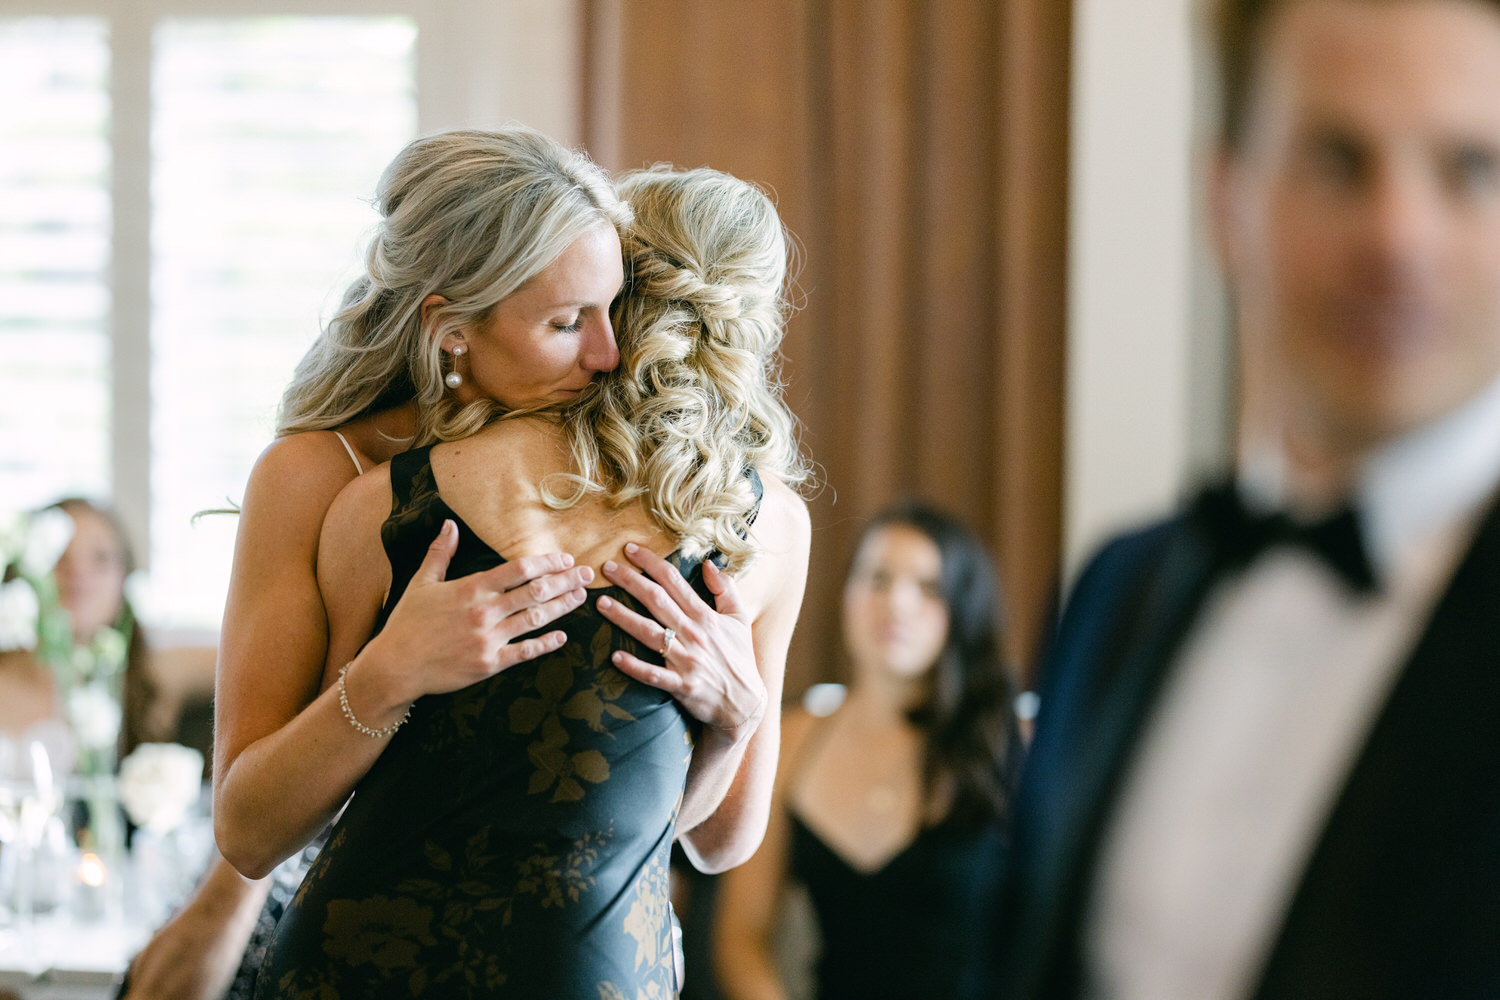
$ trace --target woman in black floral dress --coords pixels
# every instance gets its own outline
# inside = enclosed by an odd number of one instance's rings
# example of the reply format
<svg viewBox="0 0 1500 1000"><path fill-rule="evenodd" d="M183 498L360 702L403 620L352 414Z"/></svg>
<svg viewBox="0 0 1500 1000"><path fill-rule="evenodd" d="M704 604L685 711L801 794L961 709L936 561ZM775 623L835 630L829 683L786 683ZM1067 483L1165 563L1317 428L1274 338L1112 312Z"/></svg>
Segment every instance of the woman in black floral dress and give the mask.
<svg viewBox="0 0 1500 1000"><path fill-rule="evenodd" d="M494 422L472 437L408 452L350 485L326 522L318 566L332 630L329 663L349 724L388 744L363 780L278 930L258 986L262 997L500 996L668 999L679 988L672 969L666 862L674 836L706 870L736 865L752 852L765 828L777 741L781 674L805 574L808 534L806 508L790 486L804 476L789 417L771 379L782 329L786 241L774 208L755 187L714 171L650 171L621 182L637 218L626 234L627 290L614 309L622 361L615 373L570 386L566 370L490 368L495 358L525 339L532 316L562 332L588 319L554 294L572 265L566 254L531 285L495 306L486 324L449 333L473 378L505 377L559 386L559 408ZM529 661L442 691L425 690L398 671L356 673L344 666L414 577L437 529L459 533L449 576L483 574L533 553L562 548L609 579L556 623L566 638ZM759 704L743 705L683 681L699 646L751 642L763 692ZM729 571L738 576L731 617L742 633L710 636L680 609L723 602ZM627 560L655 571L656 584L626 566ZM649 552L670 550L673 575Z"/></svg>
<svg viewBox="0 0 1500 1000"><path fill-rule="evenodd" d="M320 681L328 647L327 619L315 576L320 526L335 496L354 476L400 452L486 422L489 409L532 404L530 397L494 399L506 382L482 376L440 345L440 331L470 321L543 268L581 234L622 226L629 215L600 171L584 158L525 127L492 132L460 131L429 135L407 146L383 175L376 202L382 216L361 274L299 368L278 413L277 439L256 464L243 499L233 581L222 635L216 703L215 820L223 854L183 910L156 935L131 968L131 997L212 996L225 988L257 916L278 912L306 870L287 860L273 880L250 882L301 850L331 819L386 744L350 727L336 691ZM530 558L461 580L443 581L456 536L434 542L421 571L377 639L359 653L350 684L385 661L436 688L545 653L559 637L518 638L581 603L594 571L559 554ZM762 691L737 682L758 676L750 646L704 641L674 649L677 672L662 681L682 700L684 684L694 690L688 712L704 721ZM594 318L566 342L530 342L510 360L521 369L566 357L588 376L618 362L612 329ZM741 623L700 602L678 612L709 640L735 634ZM709 775L696 808L706 813L731 776ZM262 939L258 924L245 959L258 967ZM445 383L461 366L467 377L456 390ZM230 995L243 996L249 979L241 975ZM732 603L734 589L727 579L719 603ZM603 253L619 261L618 242ZM667 570L648 561L648 574Z"/></svg>

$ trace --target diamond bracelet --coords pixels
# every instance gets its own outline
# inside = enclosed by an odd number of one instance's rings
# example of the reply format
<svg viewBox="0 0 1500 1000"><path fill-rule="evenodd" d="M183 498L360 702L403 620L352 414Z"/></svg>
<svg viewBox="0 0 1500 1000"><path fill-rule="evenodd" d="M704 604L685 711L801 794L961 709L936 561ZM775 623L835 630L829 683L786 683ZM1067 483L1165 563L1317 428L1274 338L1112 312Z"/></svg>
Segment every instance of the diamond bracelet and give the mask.
<svg viewBox="0 0 1500 1000"><path fill-rule="evenodd" d="M353 661L340 668L338 686L340 704L344 715L352 727L361 733L372 738L383 738L393 735L410 717L410 705L399 720L389 726L378 729L364 725L356 717L348 701L346 690L346 674Z"/></svg>

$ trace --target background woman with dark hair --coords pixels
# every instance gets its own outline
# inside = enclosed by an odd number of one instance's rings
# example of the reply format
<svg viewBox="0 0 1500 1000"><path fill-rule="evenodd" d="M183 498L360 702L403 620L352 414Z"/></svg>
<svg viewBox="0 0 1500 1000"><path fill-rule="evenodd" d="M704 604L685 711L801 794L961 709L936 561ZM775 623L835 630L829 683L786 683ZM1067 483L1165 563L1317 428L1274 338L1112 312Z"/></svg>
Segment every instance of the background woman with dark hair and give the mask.
<svg viewBox="0 0 1500 1000"><path fill-rule="evenodd" d="M1020 747L1011 707L1011 684L1003 659L998 588L989 558L975 537L951 517L912 503L879 514L863 533L850 567L843 595L843 633L852 671L847 697L830 716L788 712L770 827L758 855L723 879L715 949L721 988L734 1000L782 1000L790 995L777 970L772 946L781 891L792 880L807 887L822 941L814 980L818 998L964 998L990 995L987 955L1004 854L1003 827L1011 768Z"/></svg>

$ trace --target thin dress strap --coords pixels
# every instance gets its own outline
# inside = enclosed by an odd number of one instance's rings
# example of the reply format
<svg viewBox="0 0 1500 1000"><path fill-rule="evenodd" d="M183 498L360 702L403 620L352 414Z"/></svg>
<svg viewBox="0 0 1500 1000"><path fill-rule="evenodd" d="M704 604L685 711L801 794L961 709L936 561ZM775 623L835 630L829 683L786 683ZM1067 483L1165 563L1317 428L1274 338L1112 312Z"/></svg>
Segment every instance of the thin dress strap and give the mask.
<svg viewBox="0 0 1500 1000"><path fill-rule="evenodd" d="M344 435L340 432L336 430L332 432L339 438L355 467L357 474L363 475L363 468L354 450Z"/></svg>

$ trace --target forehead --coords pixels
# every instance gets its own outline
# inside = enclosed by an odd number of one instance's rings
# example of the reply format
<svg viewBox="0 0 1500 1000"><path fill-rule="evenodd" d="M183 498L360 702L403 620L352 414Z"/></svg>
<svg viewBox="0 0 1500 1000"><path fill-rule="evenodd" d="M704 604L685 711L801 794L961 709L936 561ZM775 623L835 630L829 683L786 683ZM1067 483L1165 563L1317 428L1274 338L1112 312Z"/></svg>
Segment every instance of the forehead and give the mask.
<svg viewBox="0 0 1500 1000"><path fill-rule="evenodd" d="M575 240L551 263L521 285L509 298L521 304L545 307L609 303L623 280L623 266L621 244L618 235L612 226L601 225L592 228Z"/></svg>
<svg viewBox="0 0 1500 1000"><path fill-rule="evenodd" d="M1267 24L1251 98L1249 125L1253 136L1305 124L1309 120L1396 133L1459 137L1479 133L1500 138L1500 6L1480 0L1288 0L1275 11Z"/></svg>
<svg viewBox="0 0 1500 1000"><path fill-rule="evenodd" d="M941 554L935 542L923 532L907 524L889 523L876 528L865 537L856 555L855 566L865 568L881 567L900 570L927 576L937 576L941 570Z"/></svg>
<svg viewBox="0 0 1500 1000"><path fill-rule="evenodd" d="M77 550L106 548L110 550L122 550L123 546L108 518L96 511L86 508L76 508L68 511L74 522L75 531L68 548Z"/></svg>

